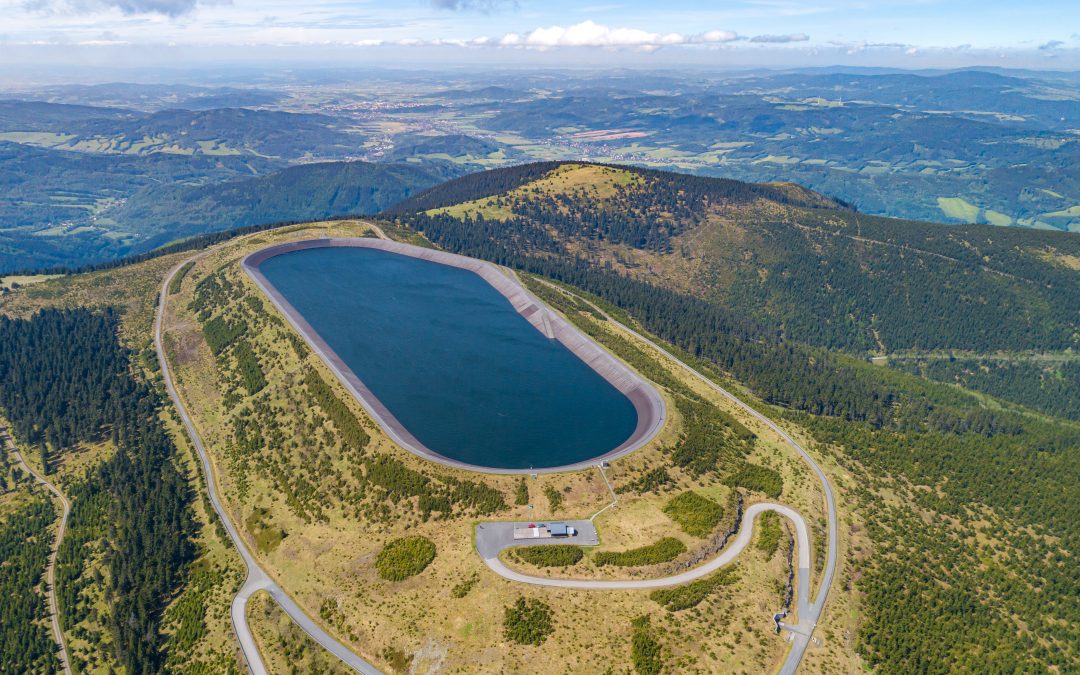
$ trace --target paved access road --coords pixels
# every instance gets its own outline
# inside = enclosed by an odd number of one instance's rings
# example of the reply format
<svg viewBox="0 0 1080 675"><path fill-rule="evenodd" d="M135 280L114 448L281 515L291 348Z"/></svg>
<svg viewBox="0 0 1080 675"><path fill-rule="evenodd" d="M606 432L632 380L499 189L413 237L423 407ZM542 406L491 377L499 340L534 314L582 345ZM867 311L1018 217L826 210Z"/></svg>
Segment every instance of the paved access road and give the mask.
<svg viewBox="0 0 1080 675"><path fill-rule="evenodd" d="M498 553L507 547L537 543L555 543L584 544L578 538L555 540L513 540L509 531L513 523L485 523L477 527L477 547L487 566L504 578L518 582L541 586L590 590L636 590L668 587L684 584L707 576L733 561L751 541L753 519L764 511L774 511L790 519L797 528L800 582L798 588L800 615L808 606L808 587L802 580L805 574L808 578L810 562L808 530L801 516L790 507L771 503L757 503L747 508L736 539L715 558L704 564L682 573L662 578L626 580L589 580L540 577L523 574L510 569L498 559ZM595 542L595 530L588 521L565 521L572 524L588 522ZM492 543L489 533L501 538Z"/></svg>
<svg viewBox="0 0 1080 675"><path fill-rule="evenodd" d="M266 590L290 618L313 639L356 671L368 675L381 675L379 670L353 652L319 626L272 578L259 564L227 513L219 498L214 471L201 438L194 426L176 389L164 351L162 337L162 324L169 284L179 268L188 261L183 261L167 273L161 288L154 328L154 344L167 391L198 454L206 480L209 497L213 507L242 558L247 569L247 578L231 605L231 620L247 664L254 675L264 675L267 670L247 620L246 611L247 601L257 591ZM199 254L187 260L194 261L206 254Z"/></svg>
<svg viewBox="0 0 1080 675"><path fill-rule="evenodd" d="M611 316L601 308L580 296L575 297L587 303L606 318L650 346L706 385L739 407L780 436L786 444L797 452L818 477L825 497L828 525L826 561L816 598L809 603L809 549L800 535L800 559L798 581L799 591L798 624L781 624L782 628L792 633L792 646L779 672L784 675L795 673L812 638L812 633L818 622L835 574L837 555L838 520L833 491L825 473L801 445L774 422L649 338ZM779 505L767 505L796 522L796 528L802 520L795 510ZM750 536L752 505L745 515L739 537ZM532 579L546 581L562 581L569 587L577 587L575 580L554 580L518 575L526 579L514 579L532 584ZM559 287L545 281L548 286L561 291ZM517 575L496 560L510 574ZM805 566L803 558L804 551L807 557ZM501 574L501 570L491 567Z"/></svg>
<svg viewBox="0 0 1080 675"><path fill-rule="evenodd" d="M49 481L35 471L24 459L16 447L12 438L4 431L4 436L10 447L16 459L29 474L59 499L62 505L62 512L57 531L49 556L46 572L46 582L52 632L58 647L58 656L62 667L66 675L72 675L66 644L60 621L55 585L55 570L57 553L65 534L67 521L70 511L70 504L65 495Z"/></svg>

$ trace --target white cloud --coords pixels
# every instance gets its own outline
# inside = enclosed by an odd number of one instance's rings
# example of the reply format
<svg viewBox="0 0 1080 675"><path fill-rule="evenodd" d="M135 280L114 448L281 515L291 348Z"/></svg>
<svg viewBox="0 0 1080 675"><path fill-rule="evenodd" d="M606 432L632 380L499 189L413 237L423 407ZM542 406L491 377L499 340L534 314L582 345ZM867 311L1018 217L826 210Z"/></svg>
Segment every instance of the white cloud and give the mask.
<svg viewBox="0 0 1080 675"><path fill-rule="evenodd" d="M759 35L752 37L749 41L755 43L783 43L804 42L809 40L809 36L804 33L794 33L785 35Z"/></svg>
<svg viewBox="0 0 1080 675"><path fill-rule="evenodd" d="M172 17L176 17L190 13L200 5L216 5L231 4L230 0L31 0L24 5L32 11L78 13L88 13L117 8L123 15L157 14Z"/></svg>
<svg viewBox="0 0 1080 675"><path fill-rule="evenodd" d="M1047 42L1042 44L1037 48L1040 50L1047 51L1056 49L1063 46L1065 43L1060 40L1050 40Z"/></svg>
<svg viewBox="0 0 1080 675"><path fill-rule="evenodd" d="M505 6L514 7L518 6L517 0L431 0L431 5L438 9L454 11L463 11L474 10L486 13L492 12Z"/></svg>
<svg viewBox="0 0 1080 675"><path fill-rule="evenodd" d="M714 44L728 42L738 39L737 33L729 31L713 30L693 35L674 33L658 33L634 28L610 27L589 20L568 26L553 26L537 28L526 34L506 33L497 42L502 47L521 47L535 49L549 49L563 47L628 48L650 51L668 46L696 44Z"/></svg>

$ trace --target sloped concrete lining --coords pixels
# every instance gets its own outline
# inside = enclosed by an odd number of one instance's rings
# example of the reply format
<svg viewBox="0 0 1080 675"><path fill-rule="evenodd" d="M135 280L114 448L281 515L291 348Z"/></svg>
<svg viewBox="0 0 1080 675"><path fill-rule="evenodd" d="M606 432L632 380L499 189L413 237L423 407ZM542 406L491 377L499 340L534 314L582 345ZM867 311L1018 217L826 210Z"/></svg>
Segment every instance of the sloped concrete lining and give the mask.
<svg viewBox="0 0 1080 675"><path fill-rule="evenodd" d="M629 453L649 443L666 422L666 410L662 397L650 384L559 315L493 264L473 258L388 240L365 238L324 238L285 243L264 248L249 255L242 262L243 269L264 292L370 414L395 442L421 457L447 465L485 473L506 474L549 473L582 469ZM504 469L479 466L448 458L426 447L409 432L333 350L294 307L286 300L260 271L259 266L272 257L296 251L324 247L372 248L467 270L479 275L509 301L516 311L548 338L557 340L632 402L638 417L635 430L622 444L589 460L563 466L533 469Z"/></svg>

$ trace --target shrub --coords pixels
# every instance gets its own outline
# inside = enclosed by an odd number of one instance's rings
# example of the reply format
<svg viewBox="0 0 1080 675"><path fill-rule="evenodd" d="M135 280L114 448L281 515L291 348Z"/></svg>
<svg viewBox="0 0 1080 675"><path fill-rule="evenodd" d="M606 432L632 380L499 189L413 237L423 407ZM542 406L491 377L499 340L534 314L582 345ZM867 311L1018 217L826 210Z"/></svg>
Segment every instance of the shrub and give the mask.
<svg viewBox="0 0 1080 675"><path fill-rule="evenodd" d="M220 355L225 349L243 334L245 329L243 325L238 323L230 323L221 317L216 317L206 322L203 327L204 337L212 353L216 356Z"/></svg>
<svg viewBox="0 0 1080 675"><path fill-rule="evenodd" d="M400 581L420 573L433 561L436 555L436 548L433 542L423 536L416 536L393 540L386 544L376 558L376 566L380 576L384 579L392 581Z"/></svg>
<svg viewBox="0 0 1080 675"><path fill-rule="evenodd" d="M655 636L651 626L648 616L640 616L632 622L634 630L632 638L632 660L636 672L640 675L659 675L663 669L662 646Z"/></svg>
<svg viewBox="0 0 1080 675"><path fill-rule="evenodd" d="M772 469L743 461L736 471L724 481L732 487L742 487L752 491L760 492L773 499L778 498L782 492L783 480L779 473Z"/></svg>
<svg viewBox="0 0 1080 675"><path fill-rule="evenodd" d="M347 444L361 448L366 446L370 439L355 416L345 403L334 393L332 388L319 375L315 370L311 369L305 374L305 383L309 391L337 429Z"/></svg>
<svg viewBox="0 0 1080 675"><path fill-rule="evenodd" d="M194 265L194 261L188 261L182 265L180 269L176 273L170 282L168 289L168 293L171 295L178 293L181 288L183 280Z"/></svg>
<svg viewBox="0 0 1080 675"><path fill-rule="evenodd" d="M517 557L523 562L540 567L563 567L575 564L581 560L584 554L579 546L560 544L555 545L545 545L522 547L514 550Z"/></svg>
<svg viewBox="0 0 1080 675"><path fill-rule="evenodd" d="M669 611L674 612L695 607L720 587L732 584L736 581L736 568L728 567L708 577L694 581L688 584L673 588L658 589L650 594L650 598Z"/></svg>
<svg viewBox="0 0 1080 675"><path fill-rule="evenodd" d="M243 385L249 394L255 394L266 386L267 382L256 356L247 340L242 339L236 344L235 354Z"/></svg>
<svg viewBox="0 0 1080 675"><path fill-rule="evenodd" d="M522 477L517 485L515 495L515 504L520 506L529 504L529 492L527 480L526 478Z"/></svg>
<svg viewBox="0 0 1080 675"><path fill-rule="evenodd" d="M595 555L594 562L600 566L610 565L621 566L643 566L667 562L674 559L687 550L682 541L668 536L650 545L620 552L600 552Z"/></svg>
<svg viewBox="0 0 1080 675"><path fill-rule="evenodd" d="M663 510L674 521L688 534L699 537L705 537L715 528L722 518L723 510L719 504L691 490L682 493L669 501Z"/></svg>
<svg viewBox="0 0 1080 675"><path fill-rule="evenodd" d="M763 513L758 522L759 530L757 543L756 545L758 549L764 552L767 558L771 558L778 548L782 532L779 515L772 511Z"/></svg>
<svg viewBox="0 0 1080 675"><path fill-rule="evenodd" d="M514 605L505 607L504 624L504 632L507 639L520 644L541 645L554 631L553 613L550 607L540 600L527 600L520 596Z"/></svg>
<svg viewBox="0 0 1080 675"><path fill-rule="evenodd" d="M684 428L679 440L671 451L671 458L674 463L696 476L716 471L720 467L742 456L751 446L754 435L735 419L712 404L705 401L677 397L675 401L677 410L683 418Z"/></svg>
<svg viewBox="0 0 1080 675"><path fill-rule="evenodd" d="M544 489L544 493L548 500L552 512L558 511L561 506L563 499L563 495L551 486L546 486Z"/></svg>
<svg viewBox="0 0 1080 675"><path fill-rule="evenodd" d="M462 598L466 596L479 581L479 574L474 573L453 587L451 591L452 598Z"/></svg>
<svg viewBox="0 0 1080 675"><path fill-rule="evenodd" d="M444 476L440 479L450 487L450 501L471 508L481 515L489 515L506 508L506 503L503 494L498 490L482 482L467 480L459 480L449 476Z"/></svg>
<svg viewBox="0 0 1080 675"><path fill-rule="evenodd" d="M663 466L652 470L626 485L622 486L615 491L618 493L633 492L637 493L658 492L662 488L675 482L668 472Z"/></svg>

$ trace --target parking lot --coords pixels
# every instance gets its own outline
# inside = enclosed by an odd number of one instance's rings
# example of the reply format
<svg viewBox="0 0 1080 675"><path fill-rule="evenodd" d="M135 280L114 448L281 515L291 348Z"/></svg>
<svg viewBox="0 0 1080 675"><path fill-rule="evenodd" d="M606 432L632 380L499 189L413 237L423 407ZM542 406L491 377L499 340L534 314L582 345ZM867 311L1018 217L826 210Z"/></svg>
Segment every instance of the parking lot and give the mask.
<svg viewBox="0 0 1080 675"><path fill-rule="evenodd" d="M482 558L496 558L503 549L513 546L534 545L565 544L588 546L598 545L599 541L596 529L591 520L551 520L545 521L489 522L476 525L476 547ZM515 528L526 527L530 524L541 525L550 525L555 523L563 523L578 530L576 536L527 539L514 540L513 533Z"/></svg>

